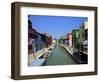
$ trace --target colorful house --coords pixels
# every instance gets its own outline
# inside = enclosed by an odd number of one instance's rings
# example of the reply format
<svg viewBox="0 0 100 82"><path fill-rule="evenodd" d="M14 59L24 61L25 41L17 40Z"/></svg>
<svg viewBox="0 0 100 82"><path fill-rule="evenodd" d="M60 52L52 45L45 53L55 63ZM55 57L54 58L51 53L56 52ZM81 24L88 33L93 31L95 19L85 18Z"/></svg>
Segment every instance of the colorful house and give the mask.
<svg viewBox="0 0 100 82"><path fill-rule="evenodd" d="M36 36L36 30L32 28L32 24L30 20L28 20L28 52L29 54L32 53L32 44L35 44L35 42L32 42L35 40ZM35 49L35 46L34 47Z"/></svg>
<svg viewBox="0 0 100 82"><path fill-rule="evenodd" d="M82 44L80 45L85 44L83 43L88 41L88 26L86 20L80 28L79 31L79 44Z"/></svg>
<svg viewBox="0 0 100 82"><path fill-rule="evenodd" d="M72 33L68 33L67 36L67 40L69 44L69 46L72 46Z"/></svg>
<svg viewBox="0 0 100 82"><path fill-rule="evenodd" d="M75 29L73 30L72 31L72 45L74 48L78 48L78 42L79 34L79 30Z"/></svg>

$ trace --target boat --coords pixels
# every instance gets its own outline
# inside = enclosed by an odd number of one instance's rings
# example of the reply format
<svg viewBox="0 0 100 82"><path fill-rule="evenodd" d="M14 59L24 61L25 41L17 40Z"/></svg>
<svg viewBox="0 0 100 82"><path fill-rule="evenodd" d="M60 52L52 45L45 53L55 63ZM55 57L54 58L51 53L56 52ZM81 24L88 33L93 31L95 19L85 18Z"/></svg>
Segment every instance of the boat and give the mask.
<svg viewBox="0 0 100 82"><path fill-rule="evenodd" d="M30 63L29 66L40 66L44 64L42 63L44 63L46 59L44 58L39 58L35 60Z"/></svg>
<svg viewBox="0 0 100 82"><path fill-rule="evenodd" d="M48 50L48 52L46 52L46 57L50 57L51 55L51 50Z"/></svg>

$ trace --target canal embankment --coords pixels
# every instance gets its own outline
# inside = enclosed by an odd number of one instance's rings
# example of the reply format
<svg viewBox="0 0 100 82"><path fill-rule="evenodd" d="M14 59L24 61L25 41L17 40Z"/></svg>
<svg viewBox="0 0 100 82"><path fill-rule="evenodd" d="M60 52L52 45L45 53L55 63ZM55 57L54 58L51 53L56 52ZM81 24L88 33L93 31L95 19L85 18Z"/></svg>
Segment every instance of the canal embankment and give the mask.
<svg viewBox="0 0 100 82"><path fill-rule="evenodd" d="M74 48L70 46L66 46L61 44L58 45L60 46L66 50L69 54L77 63L81 64L81 60L78 59L74 54Z"/></svg>

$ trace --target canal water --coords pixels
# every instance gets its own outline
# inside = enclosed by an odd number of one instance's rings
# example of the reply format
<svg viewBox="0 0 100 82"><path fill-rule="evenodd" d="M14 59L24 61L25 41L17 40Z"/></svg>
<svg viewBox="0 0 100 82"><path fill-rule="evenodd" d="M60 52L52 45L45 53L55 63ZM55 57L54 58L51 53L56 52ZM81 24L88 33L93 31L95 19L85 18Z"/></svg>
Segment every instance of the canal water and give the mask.
<svg viewBox="0 0 100 82"><path fill-rule="evenodd" d="M77 64L77 63L69 54L65 49L57 45L52 51L51 55L48 59L47 57L45 64L44 62L44 66L53 65L64 65Z"/></svg>

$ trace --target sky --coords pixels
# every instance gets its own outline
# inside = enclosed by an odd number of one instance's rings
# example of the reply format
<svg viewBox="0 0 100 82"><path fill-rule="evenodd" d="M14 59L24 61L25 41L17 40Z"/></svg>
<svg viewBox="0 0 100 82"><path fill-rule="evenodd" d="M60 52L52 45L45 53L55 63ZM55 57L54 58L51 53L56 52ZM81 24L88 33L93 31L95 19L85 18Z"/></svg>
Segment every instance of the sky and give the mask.
<svg viewBox="0 0 100 82"><path fill-rule="evenodd" d="M45 16L39 15L28 15L28 20L31 20L32 24L32 29L33 27L36 31L37 29L37 32L44 33L46 33L50 35L54 38L58 38L57 39L61 38L61 36L66 36L68 32L69 33L72 32L73 29L79 29L80 27L83 23L83 22L88 20L87 17L77 17L63 16L47 16L43 15Z"/></svg>

